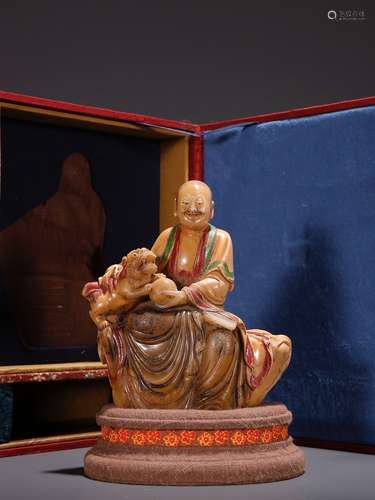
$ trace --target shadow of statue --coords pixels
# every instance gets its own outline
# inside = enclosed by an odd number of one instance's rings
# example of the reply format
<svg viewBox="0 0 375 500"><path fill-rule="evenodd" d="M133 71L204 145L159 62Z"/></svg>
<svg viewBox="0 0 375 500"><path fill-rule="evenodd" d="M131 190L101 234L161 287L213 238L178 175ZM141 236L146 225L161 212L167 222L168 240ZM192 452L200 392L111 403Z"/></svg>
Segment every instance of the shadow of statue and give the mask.
<svg viewBox="0 0 375 500"><path fill-rule="evenodd" d="M76 467L74 468L63 468L59 469L47 470L43 471L43 473L50 474L56 474L72 476L80 476L85 477L84 471L84 467Z"/></svg>
<svg viewBox="0 0 375 500"><path fill-rule="evenodd" d="M292 435L338 441L374 443L373 434L375 424L375 411L370 409L369 395L375 379L361 334L361 324L357 323L357 328L352 328L353 314L359 315L357 305L350 292L350 285L347 281L339 250L335 245L334 236L322 227L306 223L302 237L284 241L285 257L285 273L274 288L274 294L256 318L256 325L276 333L286 333L293 341L292 361L282 379L269 395L268 400L282 400L294 414L294 423L291 428Z"/></svg>
<svg viewBox="0 0 375 500"><path fill-rule="evenodd" d="M101 250L103 244L105 224L105 215L102 203L91 185L91 174L89 162L81 153L73 153L64 160L58 189L54 195L41 204L31 210L0 232L0 269L2 276L2 287L5 291L4 298L8 304L11 324L24 344L32 348L91 346L96 345L96 330L87 316L87 306L80 294L83 285L89 280L96 278L103 270Z"/></svg>

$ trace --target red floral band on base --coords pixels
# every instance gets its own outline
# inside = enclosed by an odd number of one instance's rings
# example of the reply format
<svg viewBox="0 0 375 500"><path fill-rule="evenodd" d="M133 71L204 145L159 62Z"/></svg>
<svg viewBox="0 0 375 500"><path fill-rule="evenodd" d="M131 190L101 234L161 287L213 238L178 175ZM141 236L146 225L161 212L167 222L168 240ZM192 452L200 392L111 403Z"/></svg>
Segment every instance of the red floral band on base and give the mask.
<svg viewBox="0 0 375 500"><path fill-rule="evenodd" d="M191 446L205 447L216 446L242 446L256 444L267 444L288 439L288 425L275 425L277 426L237 430L209 430L205 431L185 430L148 430L117 428L113 428L103 425L101 430L103 440L113 443L134 445L135 446L150 446L154 445L170 447Z"/></svg>

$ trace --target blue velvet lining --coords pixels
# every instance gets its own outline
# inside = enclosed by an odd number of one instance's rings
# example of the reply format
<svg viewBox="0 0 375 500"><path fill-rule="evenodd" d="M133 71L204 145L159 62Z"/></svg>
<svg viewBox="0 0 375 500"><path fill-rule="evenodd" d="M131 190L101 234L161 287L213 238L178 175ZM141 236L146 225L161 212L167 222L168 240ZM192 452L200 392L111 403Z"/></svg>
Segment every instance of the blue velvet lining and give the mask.
<svg viewBox="0 0 375 500"><path fill-rule="evenodd" d="M295 345L290 367L282 380L272 392L270 398L284 401L294 413L293 433L297 436L375 444L375 123L375 107L366 107L311 117L234 127L205 134L205 179L214 191L216 206L215 225L228 230L234 240L236 287L227 302L227 308L242 317L249 328L261 328L290 335Z"/></svg>

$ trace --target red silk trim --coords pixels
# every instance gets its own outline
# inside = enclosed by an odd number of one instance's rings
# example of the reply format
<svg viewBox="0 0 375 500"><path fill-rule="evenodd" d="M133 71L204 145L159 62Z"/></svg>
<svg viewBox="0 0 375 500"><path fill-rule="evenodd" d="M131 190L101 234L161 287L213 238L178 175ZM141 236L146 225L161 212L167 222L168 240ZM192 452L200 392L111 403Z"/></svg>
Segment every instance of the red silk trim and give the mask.
<svg viewBox="0 0 375 500"><path fill-rule="evenodd" d="M206 131L218 129L225 127L250 123L258 123L296 118L345 110L350 109L375 105L375 96L368 97L351 100L340 101L328 104L324 104L300 108L278 112L251 116L237 119L224 120L200 125L200 131L204 133Z"/></svg>
<svg viewBox="0 0 375 500"><path fill-rule="evenodd" d="M24 104L69 112L120 120L172 128L189 131L198 134L197 139L201 139L205 131L217 129L228 126L237 125L253 122L263 122L287 119L332 112L348 109L370 106L375 104L375 96L370 96L356 99L340 101L332 103L294 109L280 112L255 115L242 118L225 120L201 124L197 124L186 121L170 120L147 115L133 113L121 112L110 109L84 105L80 105L63 101L49 99L11 92L5 91L0 91L0 100L8 102ZM203 143L199 146L199 141L191 149L196 150L190 154L198 158L203 153L198 150L203 147ZM197 167L198 175L202 175L202 171ZM190 173L195 175L193 166Z"/></svg>
<svg viewBox="0 0 375 500"><path fill-rule="evenodd" d="M202 136L191 136L189 142L189 180L204 180L204 141Z"/></svg>
<svg viewBox="0 0 375 500"><path fill-rule="evenodd" d="M133 122L148 125L157 126L198 133L200 127L190 122L165 119L147 115L116 111L116 110L86 105L80 105L68 102L43 98L21 94L10 92L0 91L0 100L17 104L17 103L46 108L58 111L62 111L92 116L100 117L127 122Z"/></svg>

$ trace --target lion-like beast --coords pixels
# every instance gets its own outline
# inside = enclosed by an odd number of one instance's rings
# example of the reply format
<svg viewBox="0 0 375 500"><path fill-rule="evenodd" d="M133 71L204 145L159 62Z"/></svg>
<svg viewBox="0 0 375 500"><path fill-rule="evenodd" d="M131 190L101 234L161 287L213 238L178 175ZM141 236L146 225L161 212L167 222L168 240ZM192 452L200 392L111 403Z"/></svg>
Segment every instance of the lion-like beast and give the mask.
<svg viewBox="0 0 375 500"><path fill-rule="evenodd" d="M107 271L113 268L116 279L116 285L110 284L107 290L103 290L101 286L101 279L97 282L90 282L85 285L82 291L82 295L90 302L90 316L100 331L109 325L107 319L109 316L128 311L136 306L145 296L150 295L151 300L158 305L163 306L163 291L175 291L177 288L173 281L167 278L162 274L157 272L156 257L154 253L145 248L141 248L131 251L128 255L123 257L120 265L111 266Z"/></svg>
<svg viewBox="0 0 375 500"><path fill-rule="evenodd" d="M101 278L96 282L87 282L82 291L82 295L90 302L90 316L98 329L98 351L101 361L108 366L110 378L114 378L122 361L121 350L121 340L115 327L117 315L131 310L145 297L149 294L151 301L163 308L163 291L177 291L175 283L163 274L157 272L156 255L145 247L131 251L128 255L123 257L120 265L112 265L107 271L113 270L114 279L110 281L106 288L101 286ZM117 360L114 364L111 359Z"/></svg>

